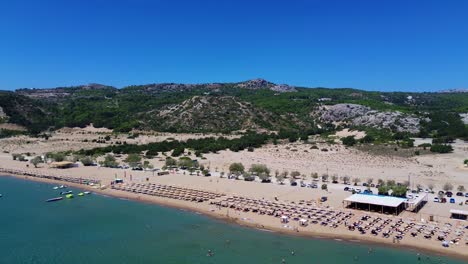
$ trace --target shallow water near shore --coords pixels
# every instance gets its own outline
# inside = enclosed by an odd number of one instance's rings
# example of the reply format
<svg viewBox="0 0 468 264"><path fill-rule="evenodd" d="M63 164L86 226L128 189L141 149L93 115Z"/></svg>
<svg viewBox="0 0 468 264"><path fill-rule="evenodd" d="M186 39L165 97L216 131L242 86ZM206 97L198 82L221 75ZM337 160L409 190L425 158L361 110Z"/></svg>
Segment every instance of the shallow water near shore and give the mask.
<svg viewBox="0 0 468 264"><path fill-rule="evenodd" d="M377 263L381 264L400 263L436 263L459 264L467 262L423 253L419 262L415 251L374 246L369 254L369 245L330 240L314 239L287 236L233 225L190 212L116 198L93 195L78 197L74 187L75 198L46 204L47 199L59 196L60 190L53 190L51 184L26 181L10 177L0 177L0 193L4 195L0 200L0 263L68 263L84 263L88 264L101 263L245 263L282 263L282 258L287 263L314 263L329 264L362 263L366 264ZM208 250L213 250L214 256L207 257Z"/></svg>

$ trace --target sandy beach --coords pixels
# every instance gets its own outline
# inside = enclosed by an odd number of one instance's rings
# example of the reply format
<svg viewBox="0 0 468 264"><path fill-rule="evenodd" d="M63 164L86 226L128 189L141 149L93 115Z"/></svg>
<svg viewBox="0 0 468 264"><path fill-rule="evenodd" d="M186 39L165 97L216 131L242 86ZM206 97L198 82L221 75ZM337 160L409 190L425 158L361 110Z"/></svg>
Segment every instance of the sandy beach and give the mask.
<svg viewBox="0 0 468 264"><path fill-rule="evenodd" d="M115 169L96 166L80 166L67 169L55 169L46 164L40 164L37 169L29 163L12 160L11 153L33 152L37 155L55 149L70 149L89 148L95 146L83 144L83 138L98 137L107 131L94 131L90 134L84 131L61 131L48 140L41 139L33 140L23 137L0 140L0 145L9 151L0 154L0 167L4 170L14 170L19 172L13 176L28 180L37 180L58 184L62 182L21 175L25 173L32 175L44 175L98 180L107 188L101 189L87 185L66 183L71 186L88 190L105 195L191 210L237 224L294 235L320 237L382 244L404 248L412 248L418 251L426 251L468 259L468 236L464 230L468 222L449 219L449 209L468 210L468 205L435 203L431 201L434 195L429 194L429 201L418 214L406 211L397 216L386 215L344 208L342 200L351 194L343 189L345 185L341 183L335 184L328 183L328 190L315 189L297 186L281 185L274 181L270 183L250 182L219 177L221 172L227 172L231 162L242 162L247 168L252 164L266 164L272 171L295 170L305 175L303 182L311 183L310 174L314 172L341 176L360 177L363 183L368 178L378 179L404 181L411 175L412 186L419 184L425 187L430 183L435 185L438 191L447 180L455 186L462 185L468 186L468 170L460 165L467 152L467 143L457 141L454 153L443 155L423 155L409 158L394 156L377 156L337 144L330 146L325 143L317 143L319 149L327 147L330 151L324 152L310 148L310 144L292 143L265 146L252 152L244 151L240 152L222 151L216 154L207 154L201 162L213 172L211 177L189 175L188 171L171 171L169 175L157 176L152 171L135 171L128 169ZM230 197L241 197L245 199L267 202L275 202L300 208L304 206L309 210L327 210L334 214L349 213L353 216L334 227L310 223L306 226L301 226L298 221L290 219L287 223L281 223L281 217L242 209L220 206L221 201ZM124 183L145 186L172 186L221 194L223 197L200 202L183 200L110 188L112 183L117 178L123 179ZM401 240L394 240L395 233L387 237L371 234L370 229L364 234L349 229L349 225L381 225L386 220L390 221L384 230L389 229L391 225L410 225L407 230L412 230L419 226L424 226L415 238L406 232ZM158 134L138 137L141 142L151 142L160 141L170 137L184 139L189 135ZM447 240L460 239L445 248L437 238L437 234L443 230L447 233ZM163 167L163 159L159 157L149 161L157 168ZM430 228L437 228L433 237L429 239L424 238L424 232L428 232ZM326 202L319 202L322 196L329 198ZM430 216L434 216L434 222L428 222ZM397 226L390 229L397 230Z"/></svg>

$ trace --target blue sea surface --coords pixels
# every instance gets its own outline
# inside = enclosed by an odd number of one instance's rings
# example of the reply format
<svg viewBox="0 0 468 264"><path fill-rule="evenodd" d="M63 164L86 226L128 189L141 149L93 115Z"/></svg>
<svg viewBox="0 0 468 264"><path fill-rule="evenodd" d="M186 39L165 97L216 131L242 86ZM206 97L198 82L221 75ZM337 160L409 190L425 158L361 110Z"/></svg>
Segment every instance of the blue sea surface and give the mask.
<svg viewBox="0 0 468 264"><path fill-rule="evenodd" d="M424 254L419 261L415 251L373 246L373 251L369 254L369 245L328 240L293 237L233 225L190 212L115 198L107 197L94 194L50 203L45 203L47 199L59 196L60 190L53 190L53 185L22 180L9 177L0 177L0 193L4 195L0 200L0 264L32 263L37 264L71 264L166 263L180 264L185 263L284 263L296 263L347 264L351 263L372 264L437 263L456 264L467 263L465 261ZM206 256L209 250L213 252L214 256Z"/></svg>

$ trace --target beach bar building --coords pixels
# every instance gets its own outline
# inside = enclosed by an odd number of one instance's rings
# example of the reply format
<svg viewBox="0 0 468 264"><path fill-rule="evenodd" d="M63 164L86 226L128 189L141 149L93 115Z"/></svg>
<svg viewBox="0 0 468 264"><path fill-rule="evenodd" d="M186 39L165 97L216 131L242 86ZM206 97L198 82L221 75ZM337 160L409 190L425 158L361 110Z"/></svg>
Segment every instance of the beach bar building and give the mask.
<svg viewBox="0 0 468 264"><path fill-rule="evenodd" d="M452 209L450 210L451 218L455 219L464 220L468 220L468 211L458 210Z"/></svg>
<svg viewBox="0 0 468 264"><path fill-rule="evenodd" d="M403 198L376 195L366 194L354 194L344 200L343 203L346 208L364 210L372 212L377 212L381 213L398 215L400 213L405 209L407 200Z"/></svg>

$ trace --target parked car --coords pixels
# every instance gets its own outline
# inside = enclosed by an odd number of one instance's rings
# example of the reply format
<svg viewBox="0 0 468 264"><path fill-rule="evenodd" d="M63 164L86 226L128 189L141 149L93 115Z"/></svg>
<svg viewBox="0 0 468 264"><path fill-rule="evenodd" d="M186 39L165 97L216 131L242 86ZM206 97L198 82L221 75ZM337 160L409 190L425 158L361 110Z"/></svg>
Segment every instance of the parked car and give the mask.
<svg viewBox="0 0 468 264"><path fill-rule="evenodd" d="M370 190L367 190L367 189L363 191L363 194L372 194L374 193Z"/></svg>
<svg viewBox="0 0 468 264"><path fill-rule="evenodd" d="M440 201L438 197L434 197L433 201L439 203Z"/></svg>
<svg viewBox="0 0 468 264"><path fill-rule="evenodd" d="M370 187L375 187L375 184L372 183L371 185L370 183Z"/></svg>
<svg viewBox="0 0 468 264"><path fill-rule="evenodd" d="M321 202L324 202L328 200L329 199L325 196L321 197L320 201L321 199Z"/></svg>
<svg viewBox="0 0 468 264"><path fill-rule="evenodd" d="M451 198L450 201L450 203L455 203L456 202L454 198Z"/></svg>
<svg viewBox="0 0 468 264"><path fill-rule="evenodd" d="M465 203L465 205L468 205L468 200L466 200Z"/></svg>
<svg viewBox="0 0 468 264"><path fill-rule="evenodd" d="M446 196L450 198L451 196L452 198L453 193L451 192L446 192Z"/></svg>
<svg viewBox="0 0 468 264"><path fill-rule="evenodd" d="M407 198L412 199L415 197L411 194L407 194L406 197Z"/></svg>
<svg viewBox="0 0 468 264"><path fill-rule="evenodd" d="M306 184L305 183L301 183L300 186L302 187L306 187Z"/></svg>
<svg viewBox="0 0 468 264"><path fill-rule="evenodd" d="M439 191L438 194L441 195L445 195L445 192L443 191Z"/></svg>
<svg viewBox="0 0 468 264"><path fill-rule="evenodd" d="M446 203L447 201L447 199L446 198L442 198L441 201L441 203Z"/></svg>
<svg viewBox="0 0 468 264"><path fill-rule="evenodd" d="M344 191L349 191L350 188L348 187L344 187Z"/></svg>
<svg viewBox="0 0 468 264"><path fill-rule="evenodd" d="M333 180L332 182L333 184L337 184L339 182L337 180Z"/></svg>
<svg viewBox="0 0 468 264"><path fill-rule="evenodd" d="M361 188L360 190L359 188L355 190L357 194L358 193L361 193Z"/></svg>
<svg viewBox="0 0 468 264"><path fill-rule="evenodd" d="M367 187L369 185L367 183L363 183L362 186Z"/></svg>
<svg viewBox="0 0 468 264"><path fill-rule="evenodd" d="M297 182L294 181L289 184L292 186L297 186Z"/></svg>
<svg viewBox="0 0 468 264"><path fill-rule="evenodd" d="M461 192L457 192L456 195L457 196L463 196L465 195Z"/></svg>
<svg viewBox="0 0 468 264"><path fill-rule="evenodd" d="M465 192L465 197L468 197L468 191L466 194Z"/></svg>

